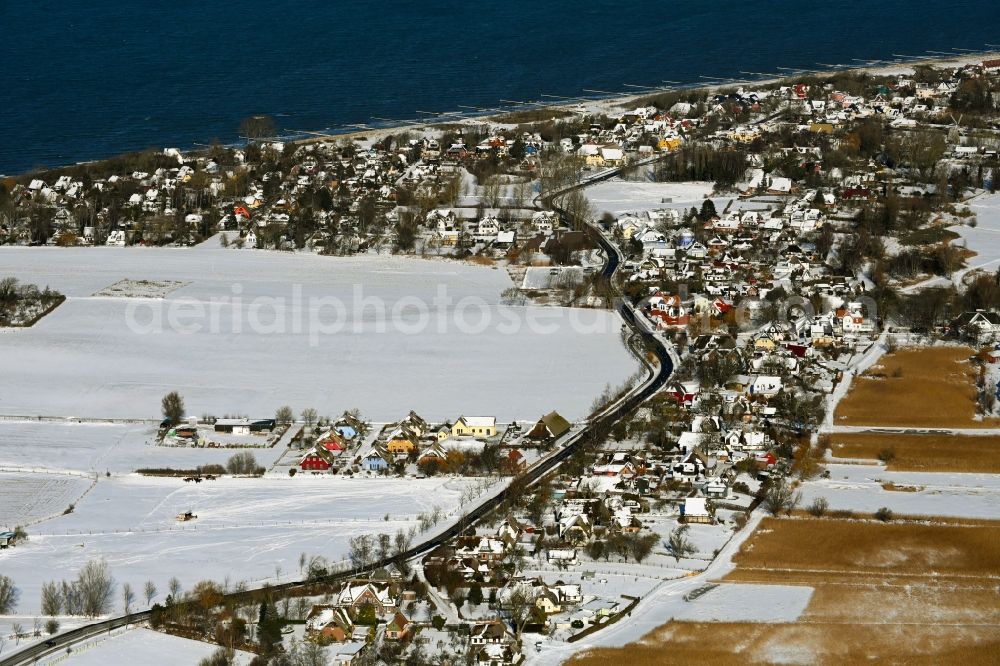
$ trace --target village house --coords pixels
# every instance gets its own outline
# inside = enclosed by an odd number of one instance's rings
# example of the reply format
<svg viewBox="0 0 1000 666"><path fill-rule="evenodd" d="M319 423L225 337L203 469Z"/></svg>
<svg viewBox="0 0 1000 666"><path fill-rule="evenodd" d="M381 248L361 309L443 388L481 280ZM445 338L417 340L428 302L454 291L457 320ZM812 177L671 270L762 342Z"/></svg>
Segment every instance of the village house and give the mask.
<svg viewBox="0 0 1000 666"><path fill-rule="evenodd" d="M402 640L408 636L410 632L411 624L409 620L400 612L396 612L393 618L386 627L385 634L385 639L395 641Z"/></svg>
<svg viewBox="0 0 1000 666"><path fill-rule="evenodd" d="M457 437L468 436L480 438L485 438L494 437L497 433L496 418L491 416L482 416L470 417L460 416L451 429L451 435Z"/></svg>
<svg viewBox="0 0 1000 666"><path fill-rule="evenodd" d="M341 642L348 640L352 635L354 627L353 622L345 609L332 606L321 606L313 606L306 620L306 638L320 643Z"/></svg>
<svg viewBox="0 0 1000 666"><path fill-rule="evenodd" d="M531 440L543 442L551 442L568 432L571 428L571 424L554 410L540 418L529 432L527 436Z"/></svg>
<svg viewBox="0 0 1000 666"><path fill-rule="evenodd" d="M361 583L347 582L341 588L339 592L335 594L336 601L333 607L346 610L355 616L363 607L368 606L372 607L379 618L397 611L397 604L390 594L390 587L386 585L379 585L368 582Z"/></svg>
<svg viewBox="0 0 1000 666"><path fill-rule="evenodd" d="M386 470L389 468L392 455L385 449L381 447L374 447L372 451L365 456L362 460L362 466L365 470L378 472Z"/></svg>

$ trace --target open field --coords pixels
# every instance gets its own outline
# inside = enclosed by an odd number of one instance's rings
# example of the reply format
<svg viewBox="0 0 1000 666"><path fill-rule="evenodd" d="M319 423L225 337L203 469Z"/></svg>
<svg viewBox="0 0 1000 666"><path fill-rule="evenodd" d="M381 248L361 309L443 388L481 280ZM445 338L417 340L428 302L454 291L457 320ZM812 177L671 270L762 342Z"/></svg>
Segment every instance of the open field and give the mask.
<svg viewBox="0 0 1000 666"><path fill-rule="evenodd" d="M996 420L986 421L973 420L976 413L976 394L974 370L967 360L974 352L968 347L950 346L946 347L906 348L885 356L861 376L854 378L848 394L837 406L834 423L838 425L863 425L932 428L959 428L996 427Z"/></svg>
<svg viewBox="0 0 1000 666"><path fill-rule="evenodd" d="M609 664L627 664L631 666L684 666L698 664L717 666L745 666L749 664L828 664L840 666L856 664L913 664L931 666L960 663L969 666L995 664L1000 638L996 638L996 626L971 632L947 625L888 625L859 623L845 624L814 624L700 623L672 622L644 637L641 642L622 648L599 649L587 652L567 662L575 666L605 666Z"/></svg>
<svg viewBox="0 0 1000 666"><path fill-rule="evenodd" d="M802 483L803 508L818 498L827 499L831 510L848 510L870 515L881 507L886 507L898 514L958 518L1000 520L1000 476L994 474L941 472L909 472L889 471L877 464L845 464L831 463L826 466L830 474L829 478L817 478ZM911 492L899 492L900 488L908 488Z"/></svg>
<svg viewBox="0 0 1000 666"><path fill-rule="evenodd" d="M156 446L156 425L138 424L104 424L49 421L14 421L0 420L0 468L27 472L31 470L70 471L93 473L130 473L141 468L158 468L191 469L210 464L224 464L237 451L233 449ZM269 467L288 449L283 444L251 451L259 464Z"/></svg>
<svg viewBox="0 0 1000 666"><path fill-rule="evenodd" d="M835 458L876 460L885 450L893 453L886 466L889 471L987 473L1000 474L1000 436L964 436L941 434L836 433L830 435L832 453Z"/></svg>
<svg viewBox="0 0 1000 666"><path fill-rule="evenodd" d="M977 223L976 227L966 226L957 226L952 229L961 236L961 240L955 240L952 244L963 246L976 253L976 256L968 261L968 268L964 273L970 270L981 269L994 272L1000 260L1000 194L983 194L969 201L969 209L976 215ZM960 278L957 274L954 278Z"/></svg>
<svg viewBox="0 0 1000 666"><path fill-rule="evenodd" d="M11 530L16 526L26 526L34 522L59 515L78 499L93 484L90 479L75 475L16 473L0 473L0 530Z"/></svg>
<svg viewBox="0 0 1000 666"><path fill-rule="evenodd" d="M28 541L0 552L0 571L11 577L22 592L18 613L31 614L39 612L41 583L53 579L72 578L89 559L105 558L119 586L128 581L137 591L150 579L163 592L157 600L163 602L170 578L176 576L187 590L200 580L258 583L275 578L279 566L282 580L300 579L299 554L320 555L335 563L347 555L349 539L355 535L389 533L418 529L420 515L439 507L443 515L437 529L456 516L464 489L472 482L458 478L400 479L305 477L223 478L196 484L173 478L131 476L100 478L95 488L76 504L75 511L28 528ZM198 518L189 522L178 522L177 514L191 510ZM116 595L114 606L119 611L120 601Z"/></svg>
<svg viewBox="0 0 1000 666"><path fill-rule="evenodd" d="M903 522L851 521L828 519L807 519L781 520L770 518L763 521L757 531L734 558L737 568L727 579L736 581L811 584L815 582L842 581L844 576L915 577L932 576L937 581L977 578L991 578L1000 583L1000 573L996 566L1000 559L1000 522L984 521L978 524L930 524Z"/></svg>
<svg viewBox="0 0 1000 666"><path fill-rule="evenodd" d="M391 422L413 409L429 420L456 419L461 413L496 415L500 420L533 419L554 408L571 420L583 417L608 382L616 386L635 371L638 363L620 341L621 318L607 310L500 306L501 291L514 285L504 270L451 261L382 256L335 258L307 254L225 249L216 246L191 249L153 248L0 248L0 263L5 274L67 294L65 303L30 329L0 331L0 414L143 418L159 417L161 396L173 389L181 392L192 415L240 413L256 418L271 416L283 404L333 413L357 406L368 419ZM186 283L161 299L93 297L98 292L123 280ZM573 368L573 390L565 385L566 369Z"/></svg>
<svg viewBox="0 0 1000 666"><path fill-rule="evenodd" d="M761 584L800 585L814 589L806 611L796 622L770 623L670 622L624 648L593 650L570 661L575 666L614 663L643 664L840 664L889 663L894 664L995 663L1000 645L1000 598L995 591L1000 576L995 563L1000 560L1000 522L954 521L946 523L885 523L820 519L765 519L734 559L738 566L725 580Z"/></svg>
<svg viewBox="0 0 1000 666"><path fill-rule="evenodd" d="M193 666L216 651L219 646L174 636L142 628L137 628L117 633L109 637L103 636L76 647L68 658L60 662L72 666L105 666L109 664L129 664L133 666L161 666L167 664ZM235 654L235 664L243 666L249 663L254 655L238 650Z"/></svg>
<svg viewBox="0 0 1000 666"><path fill-rule="evenodd" d="M627 181L613 179L587 187L587 198L599 213L606 211L616 213L628 211L639 212L658 209L668 209L689 210L693 207L700 209L705 199L713 193L713 183L696 181L655 183L642 181ZM712 199L719 211L723 210L730 198L725 197L717 197Z"/></svg>

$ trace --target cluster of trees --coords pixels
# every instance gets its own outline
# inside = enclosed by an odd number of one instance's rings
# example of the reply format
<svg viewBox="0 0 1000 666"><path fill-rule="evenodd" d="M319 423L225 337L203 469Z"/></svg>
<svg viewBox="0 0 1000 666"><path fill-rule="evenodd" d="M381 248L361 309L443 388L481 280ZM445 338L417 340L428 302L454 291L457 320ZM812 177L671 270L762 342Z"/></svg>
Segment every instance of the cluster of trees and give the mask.
<svg viewBox="0 0 1000 666"><path fill-rule="evenodd" d="M67 615L83 615L89 617L95 617L106 614L111 611L114 596L115 584L107 562L103 560L90 560L81 570L74 581L52 581L44 583L41 590L41 606L43 614L48 616ZM134 599L129 586L124 597L127 607Z"/></svg>
<svg viewBox="0 0 1000 666"><path fill-rule="evenodd" d="M408 567L403 556L409 549L415 534L414 530L406 531L400 529L393 535L382 533L376 535L366 534L358 535L350 539L348 557L353 568L364 568L369 567L377 563L392 560L405 571Z"/></svg>
<svg viewBox="0 0 1000 666"><path fill-rule="evenodd" d="M627 562L630 556L639 564L650 555L659 541L659 537L653 532L609 532L604 539L595 539L586 544L585 551L589 557L596 560L603 557L606 561L613 555L617 555Z"/></svg>
<svg viewBox="0 0 1000 666"><path fill-rule="evenodd" d="M423 473L429 476L439 473L456 473L464 476L485 475L491 475L503 472L503 456L499 444L487 442L480 451L461 451L453 449L448 449L444 460L430 459L422 461L418 466ZM415 450L412 455L412 460L416 460L419 455ZM398 472L403 472L401 467Z"/></svg>
<svg viewBox="0 0 1000 666"><path fill-rule="evenodd" d="M743 179L749 164L748 154L742 149L736 148L717 150L707 146L693 145L684 147L657 163L653 173L656 182L702 181L715 181L720 188L729 187Z"/></svg>
<svg viewBox="0 0 1000 666"><path fill-rule="evenodd" d="M990 113L996 111L998 106L993 96L1000 91L988 78L967 78L961 82L949 101L950 107L956 111L979 113Z"/></svg>
<svg viewBox="0 0 1000 666"><path fill-rule="evenodd" d="M5 615L12 614L17 605L19 599L20 593L13 580L8 576L4 575L0 575L0 615Z"/></svg>
<svg viewBox="0 0 1000 666"><path fill-rule="evenodd" d="M61 294L46 287L41 290L34 284L23 284L15 277L0 278L0 326L30 325L31 321L46 308L54 303L59 302L64 298Z"/></svg>
<svg viewBox="0 0 1000 666"><path fill-rule="evenodd" d="M241 452L233 455L228 459L226 466L226 471L231 474L236 475L253 475L260 476L266 471L263 466L259 466L253 453L247 452Z"/></svg>

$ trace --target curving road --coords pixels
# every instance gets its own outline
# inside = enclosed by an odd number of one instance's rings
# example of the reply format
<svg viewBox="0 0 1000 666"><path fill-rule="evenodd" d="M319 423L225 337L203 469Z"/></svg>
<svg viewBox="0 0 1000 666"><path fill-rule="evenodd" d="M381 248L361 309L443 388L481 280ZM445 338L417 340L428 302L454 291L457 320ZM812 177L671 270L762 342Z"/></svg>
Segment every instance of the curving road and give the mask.
<svg viewBox="0 0 1000 666"><path fill-rule="evenodd" d="M658 364L650 367L647 380L610 405L591 416L585 428L568 435L555 446L551 454L533 464L521 477L525 485L530 486L549 474L576 452L580 443L596 432L604 431L618 420L631 412L665 385L673 370L673 357L663 342L637 323L635 310L620 297L614 306L624 321L655 352ZM33 663L42 658L72 649L72 645L122 626L149 621L151 612L147 610L89 624L57 635L44 642L29 646L0 660L0 666L20 666ZM422 557L476 524L504 503L509 494L509 488L505 487L493 497L485 501L444 531L401 554L407 560ZM558 212L565 220L571 222L568 212L557 204L556 200L566 194L618 175L622 169L616 168L600 172L564 189L546 195L540 199L542 205ZM583 220L584 227L593 240L604 250L607 259L601 274L614 286L613 277L621 263L621 252L588 220ZM337 573L324 578L325 583L346 579L389 565L392 560L382 560L368 566ZM272 591L285 591L303 587L305 580L268 587ZM250 596L265 588L243 592ZM656 157L641 163L653 162Z"/></svg>

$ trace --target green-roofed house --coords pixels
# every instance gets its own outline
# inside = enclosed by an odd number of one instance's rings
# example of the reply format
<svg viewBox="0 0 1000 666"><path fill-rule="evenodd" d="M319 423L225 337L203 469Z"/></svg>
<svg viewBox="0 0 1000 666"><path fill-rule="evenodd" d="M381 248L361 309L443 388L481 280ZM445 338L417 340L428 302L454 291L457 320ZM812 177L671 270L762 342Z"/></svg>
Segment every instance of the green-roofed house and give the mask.
<svg viewBox="0 0 1000 666"><path fill-rule="evenodd" d="M528 435L528 439L539 441L552 441L560 437L570 430L571 424L554 410L539 419Z"/></svg>

